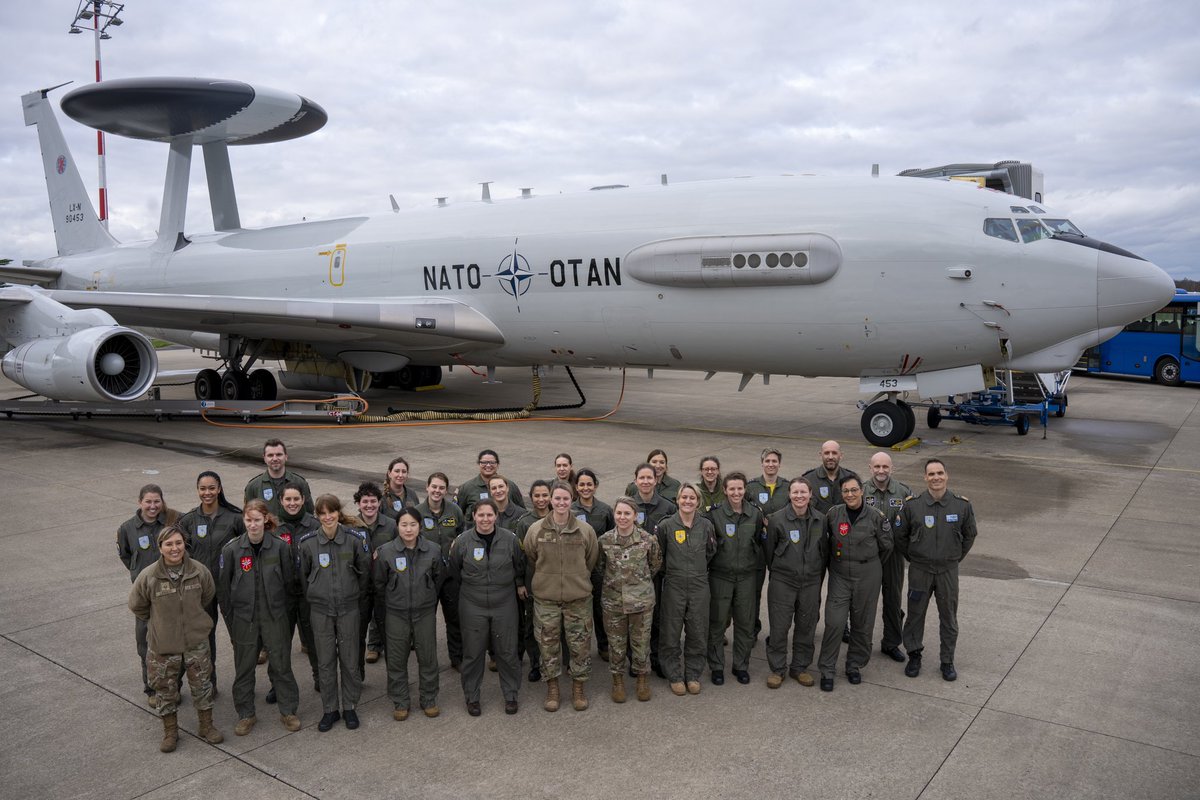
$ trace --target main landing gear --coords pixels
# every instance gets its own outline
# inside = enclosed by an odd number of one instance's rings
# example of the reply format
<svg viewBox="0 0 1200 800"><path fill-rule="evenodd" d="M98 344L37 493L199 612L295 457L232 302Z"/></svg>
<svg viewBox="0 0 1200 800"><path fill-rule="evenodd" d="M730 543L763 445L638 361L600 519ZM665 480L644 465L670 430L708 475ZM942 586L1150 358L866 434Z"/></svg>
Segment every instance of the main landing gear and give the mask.
<svg viewBox="0 0 1200 800"><path fill-rule="evenodd" d="M861 419L861 430L867 441L876 446L889 447L912 437L916 427L915 413L909 404L893 397L887 399L877 400L865 406Z"/></svg>
<svg viewBox="0 0 1200 800"><path fill-rule="evenodd" d="M211 368L201 370L194 378L194 391L198 400L259 400L268 401L277 399L278 389L276 379L270 371L264 368L252 369L262 345L262 341L231 340L229 348L231 355L227 360L223 373Z"/></svg>
<svg viewBox="0 0 1200 800"><path fill-rule="evenodd" d="M194 383L195 398L202 400L273 400L277 398L278 390L276 379L270 371L260 368L247 373L227 368L222 374L213 369L202 369L196 376Z"/></svg>
<svg viewBox="0 0 1200 800"><path fill-rule="evenodd" d="M394 387L407 391L413 391L420 387L438 385L442 380L442 367L434 365L408 365L397 371L384 373L373 373L373 385L381 388Z"/></svg>

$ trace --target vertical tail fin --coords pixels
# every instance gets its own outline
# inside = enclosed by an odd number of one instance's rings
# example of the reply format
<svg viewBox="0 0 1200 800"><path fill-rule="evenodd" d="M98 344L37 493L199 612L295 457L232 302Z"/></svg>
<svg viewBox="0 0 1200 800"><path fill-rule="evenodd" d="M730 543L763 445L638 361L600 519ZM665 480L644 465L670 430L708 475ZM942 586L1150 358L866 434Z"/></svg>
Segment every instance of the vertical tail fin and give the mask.
<svg viewBox="0 0 1200 800"><path fill-rule="evenodd" d="M47 96L51 89L42 89L22 95L25 124L37 127L58 252L65 255L113 247L118 243L100 222L88 195Z"/></svg>

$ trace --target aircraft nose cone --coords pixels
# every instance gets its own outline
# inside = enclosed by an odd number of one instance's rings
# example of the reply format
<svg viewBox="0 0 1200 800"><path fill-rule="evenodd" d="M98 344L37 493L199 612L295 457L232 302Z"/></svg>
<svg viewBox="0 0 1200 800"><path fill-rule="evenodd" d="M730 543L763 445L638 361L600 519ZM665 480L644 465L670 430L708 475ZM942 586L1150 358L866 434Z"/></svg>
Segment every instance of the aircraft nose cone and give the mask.
<svg viewBox="0 0 1200 800"><path fill-rule="evenodd" d="M1175 287L1173 280L1160 268L1151 262L1127 255L1101 250L1098 257L1097 290L1098 328L1119 327L1148 315L1160 309L1174 297Z"/></svg>

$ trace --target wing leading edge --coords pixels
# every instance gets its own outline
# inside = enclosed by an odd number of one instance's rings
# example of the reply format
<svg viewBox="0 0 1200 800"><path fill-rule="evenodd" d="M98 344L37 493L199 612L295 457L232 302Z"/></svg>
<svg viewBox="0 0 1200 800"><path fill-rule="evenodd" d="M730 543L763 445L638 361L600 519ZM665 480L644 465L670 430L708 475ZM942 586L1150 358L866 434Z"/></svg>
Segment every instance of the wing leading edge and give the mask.
<svg viewBox="0 0 1200 800"><path fill-rule="evenodd" d="M505 343L501 331L489 318L468 305L443 298L409 297L382 298L373 302L331 300L60 290L48 292L56 300L73 308L103 308L122 324L143 327L195 330L220 334L291 340L313 343L355 343L417 348L444 347L457 343L496 345Z"/></svg>

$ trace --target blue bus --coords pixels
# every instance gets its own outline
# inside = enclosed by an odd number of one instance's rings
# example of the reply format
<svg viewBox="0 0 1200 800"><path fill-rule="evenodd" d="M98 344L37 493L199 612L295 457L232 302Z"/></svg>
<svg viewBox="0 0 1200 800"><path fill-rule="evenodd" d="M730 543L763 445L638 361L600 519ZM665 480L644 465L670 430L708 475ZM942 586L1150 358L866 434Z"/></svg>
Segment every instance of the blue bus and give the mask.
<svg viewBox="0 0 1200 800"><path fill-rule="evenodd" d="M1200 293L1178 289L1172 301L1155 313L1126 325L1123 330L1111 339L1086 351L1075 369L1096 374L1141 375L1165 385L1176 386L1188 381L1200 382L1200 355L1197 338L1198 332L1197 315Z"/></svg>

